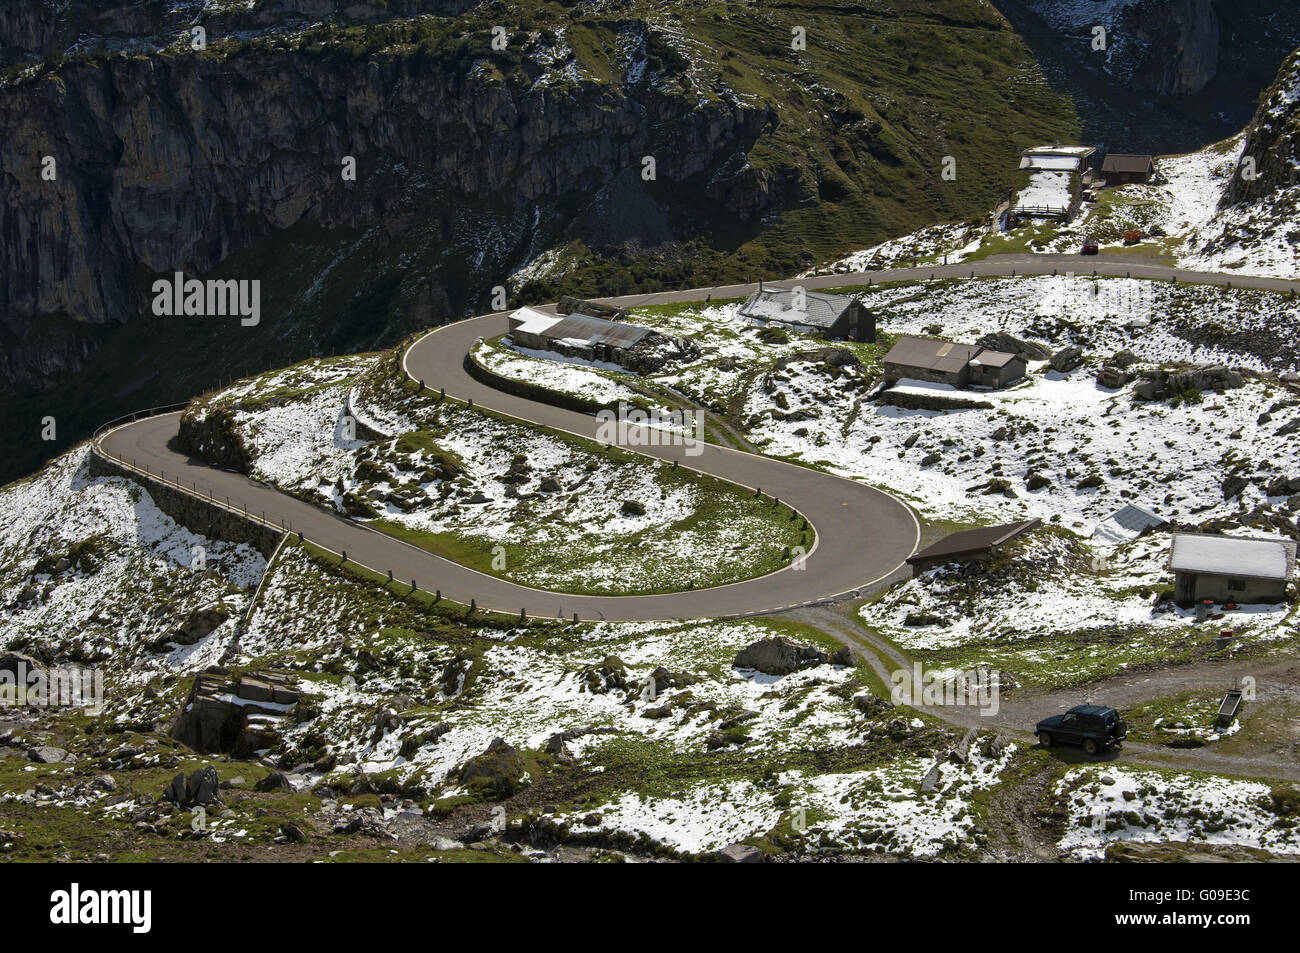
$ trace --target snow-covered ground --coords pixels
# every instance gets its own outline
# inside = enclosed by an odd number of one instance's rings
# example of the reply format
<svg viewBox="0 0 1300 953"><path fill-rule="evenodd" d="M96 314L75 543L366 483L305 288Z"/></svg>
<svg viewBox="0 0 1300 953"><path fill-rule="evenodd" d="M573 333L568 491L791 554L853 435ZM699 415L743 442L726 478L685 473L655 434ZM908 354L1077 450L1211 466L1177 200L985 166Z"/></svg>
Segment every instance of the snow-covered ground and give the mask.
<svg viewBox="0 0 1300 953"><path fill-rule="evenodd" d="M1255 477L1241 501L1264 502L1266 474L1291 465L1293 440L1276 432L1298 413L1294 407L1278 408L1270 420L1260 416L1289 397L1286 389L1267 379L1248 379L1241 389L1204 394L1200 403L1134 402L1130 385L1115 391L1098 385L1088 365L1063 374L1037 362L1024 382L1004 390L972 395L993 405L993 410L909 410L883 404L862 404L810 363L793 363L773 376L777 386L771 393L752 388L746 406L753 441L765 452L796 457L904 494L929 517L1003 521L1038 516L1090 534L1095 525L1128 502L1140 503L1167 519L1224 515L1238 510L1238 500L1224 498L1222 482L1229 471ZM947 338L969 342L993 330L1062 346L1079 340L1097 360L1127 347L1146 363L1182 361L1264 369L1263 358L1228 350L1212 336L1186 338L1200 307L1199 295L1148 282L1047 277L957 283L923 293L914 287L862 293L863 300L877 311L880 328L892 334L938 330ZM1203 308L1223 325L1281 329L1294 318L1294 306L1277 296L1262 310L1256 300L1213 293ZM1047 484L1031 491L1026 486L1031 475L1046 477ZM1098 486L1079 487L1088 476L1099 479ZM1288 315L1280 323L1274 306Z"/></svg>
<svg viewBox="0 0 1300 953"><path fill-rule="evenodd" d="M381 519L404 531L455 541L511 578L558 591L642 592L720 584L779 568L785 546L799 543L793 527L734 487L638 457L617 459L557 435L446 404L381 402L368 392L367 379L387 356L320 362L318 376L310 364L243 383L210 399L208 406L235 405L234 426L252 455L254 477L360 519ZM349 435L345 410L351 393L356 414L399 436L372 444ZM520 361L552 373L586 373L572 365L521 356ZM618 398L632 393L626 386L609 381ZM644 513L629 512L624 504L630 501L644 507Z"/></svg>
<svg viewBox="0 0 1300 953"><path fill-rule="evenodd" d="M972 583L957 572L933 571L907 581L860 609L861 619L908 651L948 649L973 643L1017 643L1052 635L1112 627L1121 630L1163 630L1171 636L1184 634L1195 622L1195 612L1157 601L1157 590L1169 581L1168 558L1170 538L1167 533L1151 534L1116 547L1105 544L1092 547L1059 534L1039 531L1026 536L1015 555L1025 572L1009 572L995 583L986 577L977 584L983 596L972 600ZM1282 636L1278 624L1293 614L1291 606L1247 604L1225 613L1214 628L1229 628L1257 643ZM926 624L908 624L908 617L927 619ZM1050 646L1045 654L1059 655L1058 646Z"/></svg>
<svg viewBox="0 0 1300 953"><path fill-rule="evenodd" d="M620 401L634 405L642 400L641 395L631 387L610 377L608 372L617 369L617 365L604 367L552 352L542 352L503 345L495 346L488 342L481 342L473 349L473 357L484 367L504 377L592 401L605 406L616 406Z"/></svg>
<svg viewBox="0 0 1300 953"><path fill-rule="evenodd" d="M1031 173L1028 185L1018 193L1013 206L1013 210L1040 209L1064 210L1069 208L1072 202L1071 183L1073 173L1061 171L1036 171Z"/></svg>
<svg viewBox="0 0 1300 953"><path fill-rule="evenodd" d="M1066 803L1068 828L1058 845L1080 859L1099 859L1110 844L1123 841L1148 842L1177 842L1246 846L1289 855L1300 854L1300 827L1272 810L1270 788L1267 784L1212 776L1138 770L1114 766L1072 769L1058 784L1054 793Z"/></svg>
<svg viewBox="0 0 1300 953"><path fill-rule="evenodd" d="M55 460L36 476L0 489L0 595L0 646L93 660L112 671L113 686L142 685L160 673L200 667L215 662L234 635L234 628L265 568L264 558L250 547L213 540L191 532L160 511L138 484L120 477L91 477L85 469L89 451L83 446ZM230 617L197 644L166 649L161 643L196 610L216 606Z"/></svg>
<svg viewBox="0 0 1300 953"><path fill-rule="evenodd" d="M579 834L619 832L643 836L687 853L702 853L769 833L784 819L789 823L793 838L810 850L886 851L898 857L925 858L945 852L955 854L974 845L972 795L999 782L1000 775L1015 751L1012 745L990 758L974 751L967 765L940 764L937 792L921 795L918 784L933 764L933 759L903 757L888 766L860 771L812 774L801 771L782 772L775 787L762 787L749 781L725 783L701 782L672 797L651 797L628 793L590 815L561 816Z"/></svg>

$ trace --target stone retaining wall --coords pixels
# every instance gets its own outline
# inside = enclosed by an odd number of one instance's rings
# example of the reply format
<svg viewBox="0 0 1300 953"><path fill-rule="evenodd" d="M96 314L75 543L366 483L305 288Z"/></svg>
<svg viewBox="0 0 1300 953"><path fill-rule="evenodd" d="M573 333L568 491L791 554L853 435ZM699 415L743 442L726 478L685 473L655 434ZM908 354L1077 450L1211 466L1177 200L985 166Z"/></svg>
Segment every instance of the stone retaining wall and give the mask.
<svg viewBox="0 0 1300 953"><path fill-rule="evenodd" d="M280 531L248 519L223 507L183 492L159 481L142 475L92 450L87 463L88 470L92 476L123 476L136 482L145 488L160 510L180 524L194 532L211 538L234 543L247 543L269 560L283 535Z"/></svg>
<svg viewBox="0 0 1300 953"><path fill-rule="evenodd" d="M595 401L553 391L541 386L504 377L486 368L476 361L471 354L467 353L464 360L465 370L476 380L483 384L511 395L581 413L595 415L601 411L613 408Z"/></svg>

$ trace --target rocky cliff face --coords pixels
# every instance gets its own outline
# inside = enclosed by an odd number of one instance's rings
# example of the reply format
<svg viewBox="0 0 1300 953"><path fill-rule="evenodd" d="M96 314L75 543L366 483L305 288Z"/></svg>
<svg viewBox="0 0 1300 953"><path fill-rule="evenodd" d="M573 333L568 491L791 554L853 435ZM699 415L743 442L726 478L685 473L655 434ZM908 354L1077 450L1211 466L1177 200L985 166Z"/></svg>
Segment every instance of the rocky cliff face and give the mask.
<svg viewBox="0 0 1300 953"><path fill-rule="evenodd" d="M319 60L279 51L248 51L229 59L191 55L110 58L100 63L76 63L16 84L0 95L0 165L7 170L0 213L0 310L7 332L20 336L39 315L65 314L88 323L123 322L143 312L148 301L138 276L182 270L201 275L256 239L297 227L358 230L386 220L397 239L416 224L390 211L428 203L429 196L455 196L460 203L491 202L508 216L589 192L614 177L622 192L639 197L640 177L610 174L640 168L641 156L655 155L658 178L681 182L710 172L745 151L772 117L765 107L718 100L697 105L665 93L583 83L556 88L508 79L485 82L473 72L415 58ZM13 369L17 380L39 378L40 360ZM357 181L344 181L341 164L347 155L356 158ZM45 155L57 162L54 181L43 178ZM743 198L756 214L764 202L750 193ZM246 275L274 283L273 274Z"/></svg>
<svg viewBox="0 0 1300 953"><path fill-rule="evenodd" d="M46 414L59 418L60 445L123 411L180 400L228 379L310 356L390 346L407 333L490 306L492 289L504 284L515 301L547 299L562 290L588 297L786 273L932 221L982 215L1019 147L1070 134L1071 112L1038 78L1033 61L1004 20L981 0L881 0L868 28L857 9L646 3L632 17L613 1L502 4L469 0L265 0L257 3L64 1L5 5L0 19L0 191L0 414L23 418L0 442L0 481L60 448L29 439ZM157 318L151 311L152 281L180 270L189 278L261 281L261 326ZM963 164L958 182L940 180L941 158L958 152ZM512 27L507 50L492 50L489 31L502 19ZM790 45L793 19L814 39L807 51ZM193 21L208 29L205 51L185 42ZM963 63L963 70L927 75L925 63ZM343 178L345 156L355 158L356 180Z"/></svg>
<svg viewBox="0 0 1300 953"><path fill-rule="evenodd" d="M1220 52L1220 27L1213 0L1145 0L1124 10L1119 22L1125 62L1122 68L1128 71L1133 89L1161 96L1179 97L1199 93L1217 75Z"/></svg>
<svg viewBox="0 0 1300 953"><path fill-rule="evenodd" d="M1236 132L1246 123L1260 91L1268 85L1282 59L1300 42L1300 18L1289 0L1074 0L993 0L1030 43L1049 78L1076 104L1088 141L1121 152L1177 153L1194 150ZM1094 50L1093 29L1107 27L1106 51Z"/></svg>
<svg viewBox="0 0 1300 953"><path fill-rule="evenodd" d="M1300 179L1300 50L1296 50L1283 65L1276 80L1264 96L1253 120L1247 129L1242 155L1253 160L1256 172L1254 179L1239 173L1229 182L1220 207L1257 203L1264 207L1276 204L1284 195L1288 196L1284 213L1296 224L1295 192Z"/></svg>
<svg viewBox="0 0 1300 953"><path fill-rule="evenodd" d="M193 0L76 0L15 2L0 7L0 65L41 59L73 50L113 49L156 49L189 41L191 27L202 25L209 40L297 28L327 20L345 24L373 23L425 14L457 15L471 8L478 0L263 0L254 4L230 0L204 3Z"/></svg>

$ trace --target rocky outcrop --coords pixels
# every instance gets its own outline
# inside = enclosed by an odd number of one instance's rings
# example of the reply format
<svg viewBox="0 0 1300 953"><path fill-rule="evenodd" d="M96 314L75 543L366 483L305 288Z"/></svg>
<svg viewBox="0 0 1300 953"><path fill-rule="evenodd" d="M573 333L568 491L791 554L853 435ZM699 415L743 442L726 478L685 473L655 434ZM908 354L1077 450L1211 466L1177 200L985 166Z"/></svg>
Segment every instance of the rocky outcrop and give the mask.
<svg viewBox="0 0 1300 953"><path fill-rule="evenodd" d="M564 196L591 195L612 176L654 155L660 181L710 181L725 193L735 184L715 174L723 163L747 149L771 118L768 108L727 97L687 100L665 90L587 82L560 87L535 83L538 67L522 44L499 57L503 83L479 82L473 55L358 56L344 47L323 58L286 49L245 47L221 56L187 53L79 61L14 82L0 94L0 166L7 171L0 211L0 329L22 336L45 315L65 314L95 325L121 322L145 313L152 296L144 275L207 274L233 253L285 228L362 229L381 224L390 238L446 245L464 225L454 214L438 219L420 213L434 196L439 206L494 204L500 219L528 215ZM511 236L517 245L547 244L574 222L571 214L538 223L531 233ZM6 381L46 384L39 354L26 366L6 366ZM511 267L504 260L482 263L485 290ZM356 157L356 182L341 179L343 156ZM58 176L43 180L41 159L54 157Z"/></svg>
<svg viewBox="0 0 1300 953"><path fill-rule="evenodd" d="M1268 204L1276 200L1278 191L1296 187L1300 165L1300 89L1300 50L1296 50L1282 66L1272 87L1265 93L1258 110L1248 128L1242 154L1254 160L1256 174L1253 179L1239 174L1232 177L1221 200L1221 208L1246 203L1263 203L1267 213ZM1294 228L1294 197L1279 212L1289 226Z"/></svg>
<svg viewBox="0 0 1300 953"><path fill-rule="evenodd" d="M756 641L738 652L733 663L734 667L752 669L768 675L783 676L803 669L825 664L830 660L828 654L814 646L801 646L781 637Z"/></svg>
<svg viewBox="0 0 1300 953"><path fill-rule="evenodd" d="M974 342L984 348L1014 354L1026 362L1044 360L1048 359L1051 355L1050 349L1037 342L1018 338L1008 333L999 331L987 333Z"/></svg>
<svg viewBox="0 0 1300 953"><path fill-rule="evenodd" d="M212 408L193 403L181 416L176 440L178 448L211 464L247 474L251 471L253 454L243 441L234 422L236 408L228 406Z"/></svg>
<svg viewBox="0 0 1300 953"><path fill-rule="evenodd" d="M473 793L485 800L502 800L510 797L525 786L526 765L522 756L515 748L500 738L495 738L483 753L466 761L458 773L459 781Z"/></svg>
<svg viewBox="0 0 1300 953"><path fill-rule="evenodd" d="M1134 396L1142 400L1162 400L1195 392L1214 391L1218 392L1240 388L1245 380L1240 371L1217 365L1209 367L1180 370L1156 369L1144 372L1143 378L1134 388Z"/></svg>
<svg viewBox="0 0 1300 953"><path fill-rule="evenodd" d="M196 677L187 700L172 727L171 736L196 751L225 752L242 757L258 750L274 746L280 739L279 725L287 718L294 716L299 697L294 677L287 673L270 672L250 673L233 680L211 671Z"/></svg>

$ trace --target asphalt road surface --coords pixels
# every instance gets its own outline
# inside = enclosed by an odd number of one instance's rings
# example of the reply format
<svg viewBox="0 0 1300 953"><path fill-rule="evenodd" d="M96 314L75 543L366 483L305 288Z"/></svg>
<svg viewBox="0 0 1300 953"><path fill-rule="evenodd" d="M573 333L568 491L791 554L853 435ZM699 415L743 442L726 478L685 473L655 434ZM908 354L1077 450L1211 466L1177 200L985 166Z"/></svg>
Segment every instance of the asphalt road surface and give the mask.
<svg viewBox="0 0 1300 953"><path fill-rule="evenodd" d="M211 466L172 449L179 413L142 419L107 431L96 441L98 452L287 531L303 533L307 540L384 574L391 569L399 587L414 583L457 602L512 613L525 609L530 616L626 621L713 617L776 610L827 599L867 587L894 573L917 546L921 529L912 511L894 497L866 485L777 460L708 444L695 456L682 444L628 448L733 482L795 507L817 529L816 543L798 569L791 567L756 579L708 589L648 596L580 596L537 590L480 573L255 482L242 475ZM403 356L407 372L430 388L519 419L595 439L598 426L596 418L503 393L476 381L464 370L463 359L476 340L506 332L506 311L448 325L421 337ZM1296 281L1192 272L1098 256L998 256L975 263L819 276L778 283L814 289L894 281L1040 274L1119 275L1294 292ZM626 296L602 300L621 307L746 296L758 286L744 284Z"/></svg>

